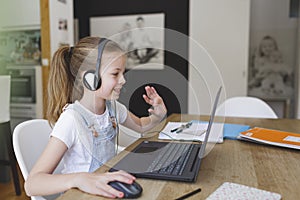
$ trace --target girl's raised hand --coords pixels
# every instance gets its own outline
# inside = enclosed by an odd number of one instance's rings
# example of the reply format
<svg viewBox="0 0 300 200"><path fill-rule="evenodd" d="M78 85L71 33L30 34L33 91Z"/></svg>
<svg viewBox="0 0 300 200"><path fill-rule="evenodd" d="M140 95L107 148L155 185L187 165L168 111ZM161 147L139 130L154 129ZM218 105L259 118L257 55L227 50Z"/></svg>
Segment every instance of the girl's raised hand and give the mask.
<svg viewBox="0 0 300 200"><path fill-rule="evenodd" d="M159 96L154 87L146 86L145 88L146 92L147 93L143 95L144 100L153 107L149 109L148 110L149 113L154 115L158 117L159 117L160 120L164 118L166 116L167 112L167 110L162 98Z"/></svg>

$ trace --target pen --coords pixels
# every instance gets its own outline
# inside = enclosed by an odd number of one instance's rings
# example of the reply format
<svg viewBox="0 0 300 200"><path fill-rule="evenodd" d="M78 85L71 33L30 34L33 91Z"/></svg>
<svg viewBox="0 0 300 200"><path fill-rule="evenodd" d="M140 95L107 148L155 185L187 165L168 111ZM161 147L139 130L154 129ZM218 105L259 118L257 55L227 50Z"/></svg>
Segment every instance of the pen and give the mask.
<svg viewBox="0 0 300 200"><path fill-rule="evenodd" d="M192 125L192 122L188 122L188 123L181 125L181 126L171 130L171 132L175 132L175 130L177 134L178 133L182 132L183 129L188 128Z"/></svg>
<svg viewBox="0 0 300 200"><path fill-rule="evenodd" d="M171 132L173 132L177 131L180 127L174 129L172 129Z"/></svg>
<svg viewBox="0 0 300 200"><path fill-rule="evenodd" d="M182 200L187 198L191 196L200 192L201 190L201 188L199 188L197 189L182 196L178 198L175 199L177 200Z"/></svg>

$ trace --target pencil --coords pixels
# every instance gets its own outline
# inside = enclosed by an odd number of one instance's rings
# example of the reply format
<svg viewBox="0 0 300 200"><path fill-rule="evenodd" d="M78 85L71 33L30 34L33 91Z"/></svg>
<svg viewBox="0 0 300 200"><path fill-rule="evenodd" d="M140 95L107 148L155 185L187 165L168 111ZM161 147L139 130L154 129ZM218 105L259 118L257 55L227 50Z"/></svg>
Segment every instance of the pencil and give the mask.
<svg viewBox="0 0 300 200"><path fill-rule="evenodd" d="M201 188L199 188L197 189L182 196L178 198L175 199L177 200L182 200L187 198L191 196L200 192L201 190Z"/></svg>

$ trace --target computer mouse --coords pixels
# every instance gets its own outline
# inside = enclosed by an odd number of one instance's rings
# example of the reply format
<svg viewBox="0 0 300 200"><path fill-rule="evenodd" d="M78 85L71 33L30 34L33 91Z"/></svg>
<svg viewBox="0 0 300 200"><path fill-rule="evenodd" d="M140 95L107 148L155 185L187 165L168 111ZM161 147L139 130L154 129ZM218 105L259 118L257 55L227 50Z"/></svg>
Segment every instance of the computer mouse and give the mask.
<svg viewBox="0 0 300 200"><path fill-rule="evenodd" d="M127 184L122 182L116 181L112 181L114 182L109 182L108 184L115 189L124 193L124 197L122 198L138 198L141 194L143 190L141 186L141 185L134 181L132 184Z"/></svg>

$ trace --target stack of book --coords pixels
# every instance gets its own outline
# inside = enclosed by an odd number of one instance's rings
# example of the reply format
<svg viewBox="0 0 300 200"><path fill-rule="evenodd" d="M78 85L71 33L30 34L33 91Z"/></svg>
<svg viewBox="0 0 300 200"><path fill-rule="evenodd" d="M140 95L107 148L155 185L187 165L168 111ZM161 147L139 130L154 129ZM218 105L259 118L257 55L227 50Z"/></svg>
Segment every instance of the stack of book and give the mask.
<svg viewBox="0 0 300 200"><path fill-rule="evenodd" d="M263 128L256 127L251 129L250 129L240 133L238 137L238 139L250 141L255 142L272 145L283 147L291 148L300 150L300 134L296 133L282 131Z"/></svg>

